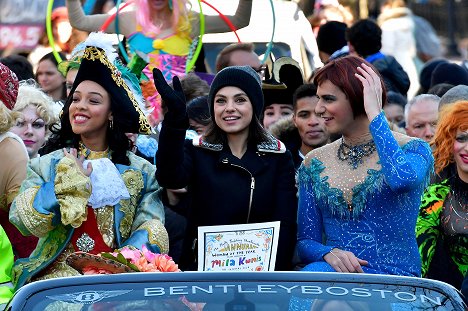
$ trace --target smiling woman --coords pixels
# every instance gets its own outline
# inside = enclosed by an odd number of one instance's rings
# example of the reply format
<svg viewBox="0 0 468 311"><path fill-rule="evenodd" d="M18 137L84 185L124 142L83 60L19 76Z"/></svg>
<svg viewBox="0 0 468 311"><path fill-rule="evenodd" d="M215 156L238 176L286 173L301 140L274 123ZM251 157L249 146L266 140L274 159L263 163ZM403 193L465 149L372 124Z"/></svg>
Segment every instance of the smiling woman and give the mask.
<svg viewBox="0 0 468 311"><path fill-rule="evenodd" d="M281 225L276 263L276 270L290 270L295 238L296 220L296 195L292 157L281 142L265 131L260 124L259 118L263 110L263 98L260 77L250 66L233 66L221 70L215 77L210 90L208 101L212 123L203 135L184 142L185 132L189 124L184 97L178 78L173 80L174 90L167 85L160 71L155 71L155 84L168 108L161 130L158 150L156 156L157 169L156 176L160 185L169 189L179 189L188 187L192 203L182 211L187 217L187 225L180 265L182 270L194 270L195 266L197 227L204 226L241 224L274 221L280 221Z"/></svg>
<svg viewBox="0 0 468 311"><path fill-rule="evenodd" d="M391 131L381 110L386 98L382 80L375 68L363 59L352 55L329 62L315 74L314 82L318 87L317 94L319 99L314 111L324 119L327 130L332 134L342 134L341 139L310 152L299 171L298 251L307 271L356 272L418 276L421 269L415 234L415 225L421 196L432 169L433 159L429 146L420 139L411 139L404 135ZM323 232L327 241L323 244Z"/></svg>
<svg viewBox="0 0 468 311"><path fill-rule="evenodd" d="M154 177L155 169L153 165L130 152L130 142L124 133L148 133L150 128L140 107L141 93L135 76L122 66L110 42L105 40L100 34L93 33L88 38L79 70L71 90L71 94L64 106L60 129L54 131L49 147L56 150L46 155L31 160L28 167L28 175L11 207L9 220L25 235L35 235L40 239L31 257L17 260L13 269L15 286L19 288L27 281L80 274L65 263L65 258L71 253L78 251L96 254L129 245L140 249L144 246L155 253L168 252L168 237L163 225L164 219L163 207L158 195L159 187Z"/></svg>

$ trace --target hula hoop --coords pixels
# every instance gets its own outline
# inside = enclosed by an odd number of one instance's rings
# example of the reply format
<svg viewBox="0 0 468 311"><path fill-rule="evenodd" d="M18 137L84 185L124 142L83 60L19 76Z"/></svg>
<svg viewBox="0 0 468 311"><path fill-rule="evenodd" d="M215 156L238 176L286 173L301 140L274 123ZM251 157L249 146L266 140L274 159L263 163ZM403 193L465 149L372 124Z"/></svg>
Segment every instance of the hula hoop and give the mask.
<svg viewBox="0 0 468 311"><path fill-rule="evenodd" d="M227 17L212 5L207 2L204 0L199 0L203 3L207 5L211 8L217 12L220 17L228 26L234 33L237 38L238 42L241 43L241 41L237 33L237 29Z"/></svg>
<svg viewBox="0 0 468 311"><path fill-rule="evenodd" d="M116 7L117 8L115 18L115 28L117 36L118 43L119 49L124 59L127 64L129 63L129 58L127 54L127 52L120 39L118 33L119 35L119 22L118 15L119 9L121 2L121 0L117 0Z"/></svg>
<svg viewBox="0 0 468 311"><path fill-rule="evenodd" d="M46 31L49 42L50 46L51 44L53 54L58 64L62 61L62 60L56 48L52 30L52 24L51 20L53 4L54 4L54 0L49 0L48 2L46 18Z"/></svg>
<svg viewBox="0 0 468 311"><path fill-rule="evenodd" d="M115 18L117 14L118 13L129 5L133 3L133 0L131 0L127 2L119 8L118 9L116 12L109 16L107 20L105 21L101 27L100 31L105 32L105 31L109 25Z"/></svg>
<svg viewBox="0 0 468 311"><path fill-rule="evenodd" d="M194 54L190 61L186 64L186 67L185 72L188 73L193 68L198 57L201 51L202 46L203 44L202 39L205 33L205 17L203 13L201 3L204 0L198 0L199 8L200 12L199 13L200 24L199 37L197 44L197 46Z"/></svg>
<svg viewBox="0 0 468 311"><path fill-rule="evenodd" d="M273 0L269 0L271 7L273 19L273 22L272 33L270 41L267 46L262 63L265 63L271 53L271 51L273 47L273 41L275 33L276 23L276 18L275 11L274 7Z"/></svg>

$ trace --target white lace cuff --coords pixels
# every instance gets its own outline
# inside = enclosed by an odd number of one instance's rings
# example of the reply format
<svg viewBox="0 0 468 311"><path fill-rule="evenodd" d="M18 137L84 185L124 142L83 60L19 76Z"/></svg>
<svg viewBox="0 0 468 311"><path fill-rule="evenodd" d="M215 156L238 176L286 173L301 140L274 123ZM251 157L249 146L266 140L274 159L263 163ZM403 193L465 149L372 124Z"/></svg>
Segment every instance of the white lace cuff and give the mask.
<svg viewBox="0 0 468 311"><path fill-rule="evenodd" d="M118 170L112 162L107 158L100 158L102 159L88 160L84 161L83 165L86 169L88 162L92 163L93 170L90 177L92 188L92 192L88 204L94 209L108 206L113 206L118 203L123 199L129 199L130 197L128 190L125 185Z"/></svg>

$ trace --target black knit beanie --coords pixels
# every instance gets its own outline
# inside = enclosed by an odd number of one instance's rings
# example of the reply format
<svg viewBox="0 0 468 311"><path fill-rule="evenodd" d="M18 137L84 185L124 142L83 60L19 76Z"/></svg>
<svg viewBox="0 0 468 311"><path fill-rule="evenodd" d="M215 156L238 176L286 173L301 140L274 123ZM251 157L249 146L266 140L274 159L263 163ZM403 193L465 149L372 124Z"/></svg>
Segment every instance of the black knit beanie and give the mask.
<svg viewBox="0 0 468 311"><path fill-rule="evenodd" d="M252 104L254 113L259 119L263 111L264 101L261 85L261 79L257 72L249 66L230 66L232 67L227 67L218 72L211 85L209 96L209 107L212 120L214 120L214 113L213 109L214 105L214 98L217 92L222 88L228 86L232 86L237 87L244 91L247 95Z"/></svg>

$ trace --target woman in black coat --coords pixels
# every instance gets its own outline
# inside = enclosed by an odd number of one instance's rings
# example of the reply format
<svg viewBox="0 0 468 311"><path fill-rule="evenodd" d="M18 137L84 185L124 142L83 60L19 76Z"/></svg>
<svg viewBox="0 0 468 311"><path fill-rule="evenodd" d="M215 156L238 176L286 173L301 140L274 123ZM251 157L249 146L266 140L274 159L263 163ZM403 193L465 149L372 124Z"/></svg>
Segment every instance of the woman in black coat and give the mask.
<svg viewBox="0 0 468 311"><path fill-rule="evenodd" d="M189 125L186 111L185 100L179 81L176 76L173 82L174 90L168 86L159 70L154 69L155 84L168 108L162 126L156 159L157 167L156 178L161 186L170 189L188 188L191 198L189 206L185 211L188 220L180 266L183 270L195 269L197 226L225 225L280 221L280 233L276 264L276 270L289 270L296 238L297 201L292 157L283 144L265 131L258 120L263 108L263 98L260 76L250 67L244 66L227 67L219 72L213 81L209 95L210 114L213 122L205 134L192 140L185 140L185 132Z"/></svg>

